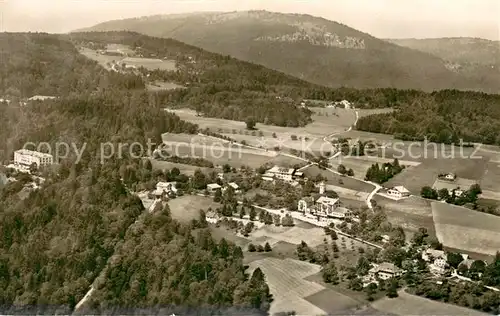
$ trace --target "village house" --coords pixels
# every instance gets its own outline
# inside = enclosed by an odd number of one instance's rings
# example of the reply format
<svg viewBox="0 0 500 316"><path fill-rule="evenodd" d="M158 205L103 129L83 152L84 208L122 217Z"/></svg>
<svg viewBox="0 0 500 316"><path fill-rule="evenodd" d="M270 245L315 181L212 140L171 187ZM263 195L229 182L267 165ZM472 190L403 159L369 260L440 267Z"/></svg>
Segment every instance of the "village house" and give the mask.
<svg viewBox="0 0 500 316"><path fill-rule="evenodd" d="M239 186L234 182L230 182L232 183L228 183L224 188L222 188L223 193L224 192L228 189L227 188L231 187L233 189L234 193L238 194L241 193Z"/></svg>
<svg viewBox="0 0 500 316"><path fill-rule="evenodd" d="M374 264L374 265L369 271L369 275L371 279L375 279L387 280L391 278L400 277L404 271L393 264L388 262L385 262L378 265Z"/></svg>
<svg viewBox="0 0 500 316"><path fill-rule="evenodd" d="M28 167L34 164L38 167L45 166L53 164L53 156L49 154L25 149L21 149L14 152L14 165L20 165Z"/></svg>
<svg viewBox="0 0 500 316"><path fill-rule="evenodd" d="M441 250L427 249L422 252L422 259L428 263L429 263L429 271L435 275L442 275L446 272L447 264L447 256L445 252Z"/></svg>
<svg viewBox="0 0 500 316"><path fill-rule="evenodd" d="M220 215L216 212L211 210L207 212L205 217L207 222L210 223L215 224L221 219Z"/></svg>
<svg viewBox="0 0 500 316"><path fill-rule="evenodd" d="M456 175L453 173L444 173L446 174L442 174L438 175L438 178L444 180L451 181L455 181L456 179Z"/></svg>
<svg viewBox="0 0 500 316"><path fill-rule="evenodd" d="M222 190L222 188L219 184L215 183L212 183L207 185L207 191L211 194L215 193L218 190Z"/></svg>
<svg viewBox="0 0 500 316"><path fill-rule="evenodd" d="M263 176L263 177L275 179L287 182L292 182L293 180L295 169L293 168L286 168L278 166L275 166L266 171L266 172Z"/></svg>
<svg viewBox="0 0 500 316"><path fill-rule="evenodd" d="M157 197L161 197L164 194L170 195L175 194L177 193L176 182L158 182L156 186L156 189L153 194Z"/></svg>
<svg viewBox="0 0 500 316"><path fill-rule="evenodd" d="M409 197L411 192L404 187L402 186L397 186L388 190L387 193L390 196L396 198L402 198Z"/></svg>

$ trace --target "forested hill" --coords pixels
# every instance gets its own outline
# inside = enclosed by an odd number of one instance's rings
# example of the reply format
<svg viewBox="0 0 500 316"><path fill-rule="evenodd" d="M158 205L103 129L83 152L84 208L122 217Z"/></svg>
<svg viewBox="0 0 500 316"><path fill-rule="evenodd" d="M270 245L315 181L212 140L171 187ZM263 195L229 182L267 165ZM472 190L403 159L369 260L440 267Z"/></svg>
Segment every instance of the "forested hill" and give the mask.
<svg viewBox="0 0 500 316"><path fill-rule="evenodd" d="M429 94L421 92L413 94L409 101L400 103L394 113L378 114L360 118L356 126L358 130L380 133L393 134L397 138L405 140L422 140L426 137L431 141L445 143L459 143L460 138L465 142L478 142L488 144L500 145L500 138L498 134L500 127L500 95L492 95L474 92L463 92L455 90L445 90Z"/></svg>
<svg viewBox="0 0 500 316"><path fill-rule="evenodd" d="M426 91L449 89L478 90L488 92L499 92L500 79L489 75L481 77L481 72L469 72L461 73L449 68L447 62L435 55L392 44L339 23L322 18L303 14L287 14L264 11L246 11L244 12L209 12L178 15L161 15L104 22L89 28L85 31L108 31L125 30L134 31L153 36L176 39L212 51L263 65L312 82L333 87L370 88L379 88L418 89Z"/></svg>
<svg viewBox="0 0 500 316"><path fill-rule="evenodd" d="M158 100L164 104L174 106L186 106L196 109L208 116L237 120L244 120L251 117L260 122L283 126L302 126L310 122L310 111L296 107L301 102L296 100L301 89L314 86L307 82L261 66L235 59L230 57L208 52L202 49L188 45L172 39L164 39L151 37L131 32L91 32L87 33L70 33L70 39L80 46L104 47L111 43L126 45L136 52L143 56L171 60L176 60L177 70L165 70L147 71L149 81L156 80L174 82L188 88L156 93ZM279 98L283 95L295 96L295 99Z"/></svg>
<svg viewBox="0 0 500 316"><path fill-rule="evenodd" d="M100 274L103 278L90 305L85 306L85 314L137 313L137 309L161 309L169 314L179 309L197 314L233 314L242 310L247 314L266 314L270 300L269 291L263 274L259 271L247 277L241 258L242 250L224 239L217 243L205 229L207 223L202 220L183 225L171 217L168 207L158 209L152 214L146 214L140 199L132 195L128 190L153 188L157 181L183 181L187 191L193 186L188 177L179 174L179 170L153 171L151 164L132 157L125 148L122 156L102 161L99 149L102 143L146 143L149 138L158 144L162 132L196 133L197 127L168 112L144 90L144 81L141 75L113 73L82 57L65 35L29 34L0 34L0 51L2 55L1 98L7 97L11 102L0 102L0 140L7 140L6 144L0 144L4 159L12 159L8 149L18 148L25 142L47 142L55 148L55 142L63 142L84 150L82 160L77 163L73 154L56 166L40 171L46 180L39 189L26 191L24 187L32 181L30 175L1 170L17 180L0 189L0 314L70 314ZM36 93L54 94L58 99L40 102L18 103L21 99Z"/></svg>

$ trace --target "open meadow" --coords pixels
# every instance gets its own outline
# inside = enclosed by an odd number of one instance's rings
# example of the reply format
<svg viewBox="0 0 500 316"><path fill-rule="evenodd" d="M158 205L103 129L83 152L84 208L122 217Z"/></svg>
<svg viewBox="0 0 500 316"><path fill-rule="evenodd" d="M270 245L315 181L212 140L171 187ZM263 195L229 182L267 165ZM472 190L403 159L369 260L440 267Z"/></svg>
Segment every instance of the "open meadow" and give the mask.
<svg viewBox="0 0 500 316"><path fill-rule="evenodd" d="M413 295L410 294L403 291L399 291L399 296L396 298L383 298L372 303L372 307L384 313L403 316L410 315L433 315L437 316L454 315L464 315L475 316L488 315L488 314L458 306L428 299Z"/></svg>
<svg viewBox="0 0 500 316"><path fill-rule="evenodd" d="M143 67L148 70L156 70L156 69L168 71L172 71L176 70L176 62L173 60L166 60L150 58L134 57L127 57L123 59L122 58L121 62L127 65L132 65L138 68Z"/></svg>
<svg viewBox="0 0 500 316"><path fill-rule="evenodd" d="M319 174L327 179L327 185L332 185L343 188L359 192L371 192L374 188L374 186L354 178L339 175L327 170L321 170L317 165L313 165L303 170L304 173L307 177L312 178L316 177Z"/></svg>
<svg viewBox="0 0 500 316"><path fill-rule="evenodd" d="M209 208L215 209L221 205L213 201L213 198L194 195L184 195L168 201L168 205L170 209L173 218L186 223L194 219L199 219L200 215L200 209L205 211Z"/></svg>
<svg viewBox="0 0 500 316"><path fill-rule="evenodd" d="M482 189L483 193L482 192L482 197L488 199L500 200L500 162L495 162L494 160L490 160L486 165L486 170L485 168L484 174L480 181L480 185Z"/></svg>
<svg viewBox="0 0 500 316"><path fill-rule="evenodd" d="M340 134L347 130L355 121L355 113L353 110L337 109L318 109L314 108L312 118L313 122L304 127L282 127L262 124L258 123L254 131L247 130L245 122L235 121L197 116L195 111L184 109L170 110L183 119L197 124L202 128L208 128L213 131L222 134L238 141L244 141L251 145L259 147L271 149L277 146L284 148L291 148L305 151L310 150L316 152L321 151L325 152L334 150L330 143L323 141L325 137L332 134ZM297 136L297 140L292 140L292 135Z"/></svg>
<svg viewBox="0 0 500 316"><path fill-rule="evenodd" d="M460 178L479 181L483 175L486 167L487 161L486 159L424 159L420 165L411 168L397 175L386 183L383 185L388 187L401 185L407 188L413 194L420 195L420 191L423 186L432 186L440 173L455 173Z"/></svg>
<svg viewBox="0 0 500 316"><path fill-rule="evenodd" d="M377 205L381 206L384 210L390 222L394 225L401 226L407 234L407 237L410 237L422 227L427 229L430 236L435 236L435 232L431 202L416 196L413 196L397 201L375 194L374 199Z"/></svg>
<svg viewBox="0 0 500 316"><path fill-rule="evenodd" d="M500 250L500 217L484 213L479 212L462 207L439 202L431 202L436 234L440 242L446 247L463 250L474 253L493 255Z"/></svg>

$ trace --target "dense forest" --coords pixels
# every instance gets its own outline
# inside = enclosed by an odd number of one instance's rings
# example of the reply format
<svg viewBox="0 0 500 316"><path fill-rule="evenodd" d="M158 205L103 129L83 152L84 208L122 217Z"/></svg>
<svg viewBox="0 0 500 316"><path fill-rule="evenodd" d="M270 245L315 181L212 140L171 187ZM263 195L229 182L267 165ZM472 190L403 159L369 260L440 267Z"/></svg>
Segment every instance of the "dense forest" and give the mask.
<svg viewBox="0 0 500 316"><path fill-rule="evenodd" d="M377 114L360 118L355 127L359 130L379 133L392 134L397 138L404 140L422 140L426 138L430 141L444 143L459 143L461 138L465 143L472 142L500 145L500 138L497 132L500 128L500 95L493 95L476 92L462 92L455 90L444 90L428 94L424 93L416 94L409 100L401 103L393 113Z"/></svg>
<svg viewBox="0 0 500 316"><path fill-rule="evenodd" d="M140 308L186 306L195 310L202 307L211 313L232 308L254 314L266 313L271 298L261 270L248 277L241 262L242 250L227 241L216 242L205 232L194 233L195 223L181 224L170 217L167 208L146 216L141 200L129 192L130 188L150 186L158 180L182 180L184 186L192 186L187 177L174 170L164 173L151 171L151 165L132 158L130 148L124 147L121 155L101 160L101 143L140 143L146 148L147 140L159 144L163 132L196 133L197 127L164 110L158 101L144 89L143 77L109 72L83 57L63 35L31 34L2 34L0 41L2 60L1 93L12 102L0 102L0 132L2 159L12 159L12 149L17 149L26 142L48 142L52 147L63 142L84 151L79 161L72 147L69 157L53 168L40 171L46 180L40 188L22 195L23 186L31 180L20 174L17 181L9 183L0 191L0 311L7 313L70 313L88 290L99 274L104 278L96 292L98 301L86 306L89 313L109 313L131 307L132 298ZM58 99L39 102L18 102L33 94L57 95ZM143 262L152 260L155 255L160 256L148 266ZM174 262L183 266L172 270ZM154 281L145 277L153 272ZM139 230L132 224L140 222ZM154 247L148 248L152 239Z"/></svg>

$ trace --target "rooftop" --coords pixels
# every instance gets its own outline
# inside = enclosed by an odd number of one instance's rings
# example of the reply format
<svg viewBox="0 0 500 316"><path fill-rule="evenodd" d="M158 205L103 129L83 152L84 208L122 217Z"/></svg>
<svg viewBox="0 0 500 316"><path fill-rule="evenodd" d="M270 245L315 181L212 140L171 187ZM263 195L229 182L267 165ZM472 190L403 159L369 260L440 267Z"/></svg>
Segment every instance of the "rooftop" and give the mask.
<svg viewBox="0 0 500 316"><path fill-rule="evenodd" d="M270 173L274 173L289 174L289 175L293 174L293 173L295 169L291 168L287 168L278 166L275 166L273 167L266 172Z"/></svg>
<svg viewBox="0 0 500 316"><path fill-rule="evenodd" d="M397 187L393 187L392 189L397 191L401 193L410 193L409 189L408 191L404 186L395 186Z"/></svg>
<svg viewBox="0 0 500 316"><path fill-rule="evenodd" d="M25 149L21 149L14 152L20 154L24 155L35 156L41 158L53 158L53 156L49 154L36 151L33 151Z"/></svg>
<svg viewBox="0 0 500 316"><path fill-rule="evenodd" d="M219 184L215 183L210 183L212 184L208 184L207 187L207 188L212 189L220 189L221 187Z"/></svg>
<svg viewBox="0 0 500 316"><path fill-rule="evenodd" d="M337 197L336 199L327 197L326 196L322 196L316 200L316 203L320 204L324 204L333 205L339 201L339 200Z"/></svg>
<svg viewBox="0 0 500 316"><path fill-rule="evenodd" d="M377 266L376 266L370 270L370 271L374 273L381 272L385 272L395 274L401 272L402 270L393 264L388 262L384 262Z"/></svg>
<svg viewBox="0 0 500 316"><path fill-rule="evenodd" d="M41 101L48 99L56 99L56 97L54 96L46 96L40 95L36 95L31 97L27 100L33 101L34 100L43 100Z"/></svg>
<svg viewBox="0 0 500 316"><path fill-rule="evenodd" d="M238 189L239 187L236 183L232 182L227 184L232 187L234 189Z"/></svg>

